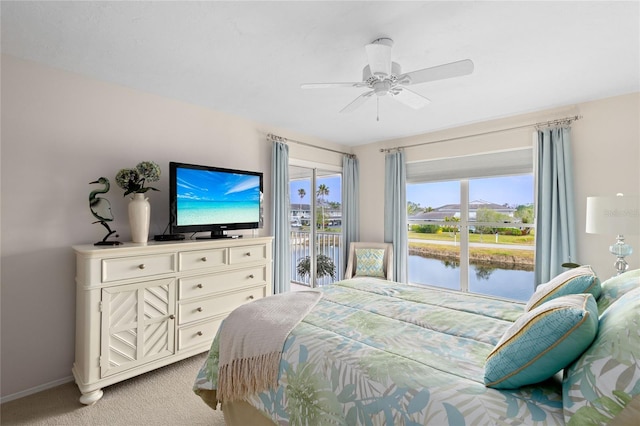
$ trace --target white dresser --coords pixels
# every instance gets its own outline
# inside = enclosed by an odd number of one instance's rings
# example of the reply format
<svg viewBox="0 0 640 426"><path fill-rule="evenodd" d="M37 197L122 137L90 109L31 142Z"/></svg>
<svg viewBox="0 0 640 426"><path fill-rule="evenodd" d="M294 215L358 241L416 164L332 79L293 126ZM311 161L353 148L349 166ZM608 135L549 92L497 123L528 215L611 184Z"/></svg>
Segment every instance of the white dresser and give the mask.
<svg viewBox="0 0 640 426"><path fill-rule="evenodd" d="M208 350L222 320L234 309L242 304L272 294L272 237L170 242L128 243L113 247L97 247L92 245L74 246L77 264L76 283L76 331L75 360L72 371L82 395L79 402L92 405L102 397L102 388L107 386Z"/></svg>

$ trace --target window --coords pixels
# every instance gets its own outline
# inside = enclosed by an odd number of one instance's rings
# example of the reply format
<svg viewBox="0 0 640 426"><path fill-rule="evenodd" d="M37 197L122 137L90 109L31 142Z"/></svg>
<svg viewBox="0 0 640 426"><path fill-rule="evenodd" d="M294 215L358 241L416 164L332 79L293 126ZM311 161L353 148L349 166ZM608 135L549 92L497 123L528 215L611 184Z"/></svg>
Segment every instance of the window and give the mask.
<svg viewBox="0 0 640 426"><path fill-rule="evenodd" d="M534 181L531 150L506 151L507 152L429 161L408 165L407 182L407 203L409 254L409 281L416 284L424 284L518 300L527 300L534 291L534 255L535 251L534 206ZM439 180L440 175L449 178Z"/></svg>

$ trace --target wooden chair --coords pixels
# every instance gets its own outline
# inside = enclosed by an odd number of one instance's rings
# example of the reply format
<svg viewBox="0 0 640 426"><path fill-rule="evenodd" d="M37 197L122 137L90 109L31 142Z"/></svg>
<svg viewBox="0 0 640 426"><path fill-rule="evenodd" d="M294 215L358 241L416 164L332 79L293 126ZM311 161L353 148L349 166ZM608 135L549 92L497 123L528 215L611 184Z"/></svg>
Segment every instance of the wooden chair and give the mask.
<svg viewBox="0 0 640 426"><path fill-rule="evenodd" d="M344 277L345 280L356 276L356 272L358 269L356 251L358 249L384 249L385 251L382 265L384 278L388 280L393 280L393 245L389 243L361 242L352 242L350 245L347 265Z"/></svg>

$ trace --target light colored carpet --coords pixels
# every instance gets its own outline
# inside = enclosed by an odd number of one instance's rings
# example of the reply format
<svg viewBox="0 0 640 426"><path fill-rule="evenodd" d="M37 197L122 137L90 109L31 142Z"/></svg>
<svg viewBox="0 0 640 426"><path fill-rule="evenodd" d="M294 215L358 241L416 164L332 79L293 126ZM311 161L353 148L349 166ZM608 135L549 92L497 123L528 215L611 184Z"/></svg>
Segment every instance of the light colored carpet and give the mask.
<svg viewBox="0 0 640 426"><path fill-rule="evenodd" d="M196 425L225 426L221 410L212 410L196 395L192 392L192 387L198 372L207 354L202 354L104 388L104 397L92 406L85 406L79 402L80 393L76 385L72 382L16 400L2 404L0 408L0 421L1 425L70 425L95 426Z"/></svg>

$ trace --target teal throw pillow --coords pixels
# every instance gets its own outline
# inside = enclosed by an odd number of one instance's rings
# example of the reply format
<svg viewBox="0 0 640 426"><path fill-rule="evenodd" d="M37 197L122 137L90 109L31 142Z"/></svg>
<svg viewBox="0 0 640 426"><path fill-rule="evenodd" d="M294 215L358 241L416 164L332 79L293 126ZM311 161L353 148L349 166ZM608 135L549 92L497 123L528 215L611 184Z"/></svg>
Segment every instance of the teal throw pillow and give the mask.
<svg viewBox="0 0 640 426"><path fill-rule="evenodd" d="M525 311L529 311L545 302L564 295L584 293L591 293L596 300L600 296L601 290L601 286L600 281L589 265L585 265L580 267L574 268L559 274L547 283L539 286L531 297L526 306Z"/></svg>
<svg viewBox="0 0 640 426"><path fill-rule="evenodd" d="M640 269L632 270L608 279L601 283L602 292L597 301L599 312L601 314L614 302L625 294L637 288L640 288Z"/></svg>
<svg viewBox="0 0 640 426"><path fill-rule="evenodd" d="M386 278L384 271L384 259L385 249L361 248L363 249L355 249L356 263L356 269L355 276L379 277Z"/></svg>
<svg viewBox="0 0 640 426"><path fill-rule="evenodd" d="M623 295L610 305L600 317L597 337L589 348L570 366L566 369L563 384L563 407L566 424L570 426L578 426L592 424L634 424L621 420L628 415L638 418L638 406L631 401L640 399L640 288L636 288ZM615 418L617 423L611 420Z"/></svg>
<svg viewBox="0 0 640 426"><path fill-rule="evenodd" d="M486 386L499 389L515 389L528 384L537 383L551 377L579 357L595 338L598 328L598 318L596 301L591 294L574 294L556 298L524 314L507 330L491 353L486 357L484 382Z"/></svg>

